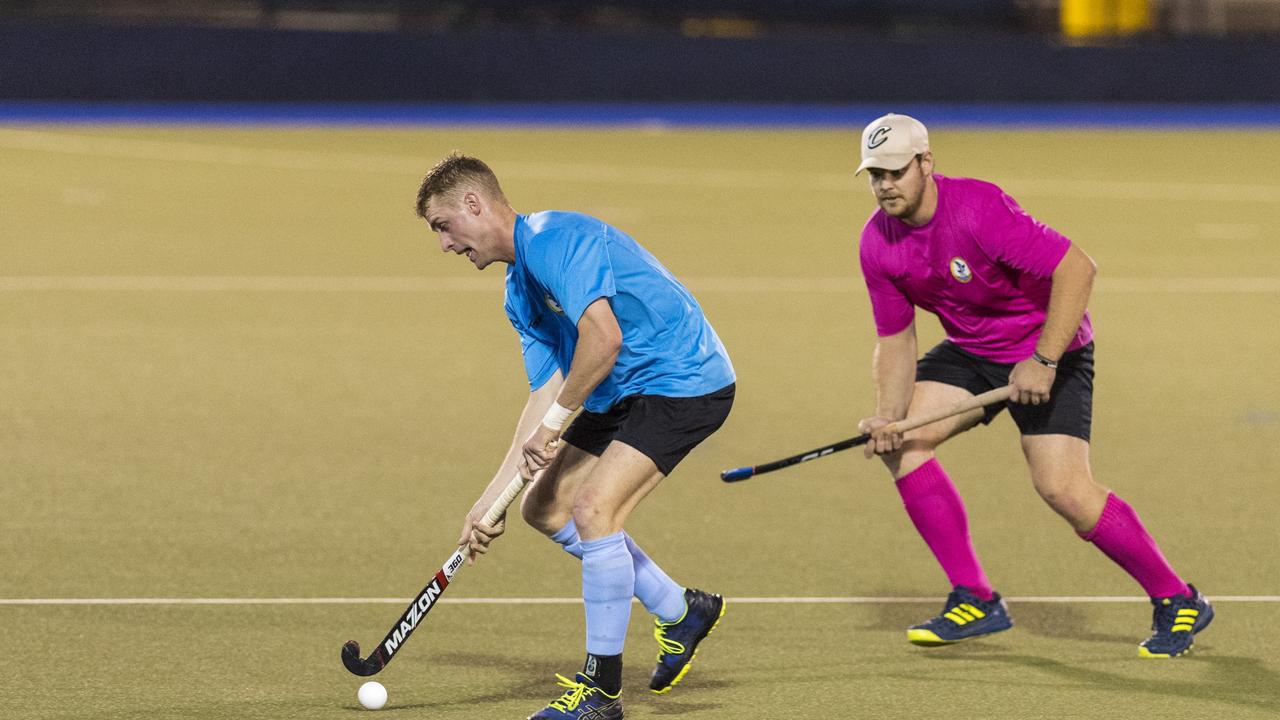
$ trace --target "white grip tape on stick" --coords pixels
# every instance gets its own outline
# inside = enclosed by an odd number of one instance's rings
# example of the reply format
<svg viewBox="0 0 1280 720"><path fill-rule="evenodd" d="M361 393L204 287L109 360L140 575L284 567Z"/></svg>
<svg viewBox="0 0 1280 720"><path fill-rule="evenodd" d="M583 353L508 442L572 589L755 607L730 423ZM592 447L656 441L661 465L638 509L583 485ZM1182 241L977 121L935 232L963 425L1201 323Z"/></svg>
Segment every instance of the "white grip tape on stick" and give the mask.
<svg viewBox="0 0 1280 720"><path fill-rule="evenodd" d="M482 520L483 524L487 526L492 526L502 518L508 508L524 488L526 481L518 472L502 493L495 501Z"/></svg>
<svg viewBox="0 0 1280 720"><path fill-rule="evenodd" d="M492 526L502 518L507 509L524 488L526 481L518 472L493 504L482 519L481 523L486 526ZM442 568L448 580L452 580L453 576L463 565L469 549L469 542L458 548Z"/></svg>

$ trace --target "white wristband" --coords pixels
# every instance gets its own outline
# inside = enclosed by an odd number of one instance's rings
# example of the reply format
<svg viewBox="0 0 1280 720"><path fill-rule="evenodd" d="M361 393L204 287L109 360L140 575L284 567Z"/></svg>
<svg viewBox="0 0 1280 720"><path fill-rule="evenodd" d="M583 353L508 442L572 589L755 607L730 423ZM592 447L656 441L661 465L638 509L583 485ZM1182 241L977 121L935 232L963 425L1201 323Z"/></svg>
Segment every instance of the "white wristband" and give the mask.
<svg viewBox="0 0 1280 720"><path fill-rule="evenodd" d="M557 402L553 402L552 406L549 408L541 422L545 426L554 431L559 432L564 426L569 417L573 414L574 410L562 406Z"/></svg>

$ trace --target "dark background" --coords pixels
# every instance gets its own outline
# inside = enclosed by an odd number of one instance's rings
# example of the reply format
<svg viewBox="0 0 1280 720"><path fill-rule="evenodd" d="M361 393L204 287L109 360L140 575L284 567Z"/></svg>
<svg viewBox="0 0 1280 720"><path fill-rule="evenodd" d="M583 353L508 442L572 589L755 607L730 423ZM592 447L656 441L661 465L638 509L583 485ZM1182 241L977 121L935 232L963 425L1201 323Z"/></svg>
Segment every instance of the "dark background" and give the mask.
<svg viewBox="0 0 1280 720"><path fill-rule="evenodd" d="M1241 0L1150 0L1149 21L1139 30L1065 33L1056 0L811 0L807 2L748 0L615 0L611 2L390 2L373 0L125 2L9 2L0 2L0 100L286 102L646 102L679 103L1033 102L1264 103L1280 101L1280 4Z"/></svg>

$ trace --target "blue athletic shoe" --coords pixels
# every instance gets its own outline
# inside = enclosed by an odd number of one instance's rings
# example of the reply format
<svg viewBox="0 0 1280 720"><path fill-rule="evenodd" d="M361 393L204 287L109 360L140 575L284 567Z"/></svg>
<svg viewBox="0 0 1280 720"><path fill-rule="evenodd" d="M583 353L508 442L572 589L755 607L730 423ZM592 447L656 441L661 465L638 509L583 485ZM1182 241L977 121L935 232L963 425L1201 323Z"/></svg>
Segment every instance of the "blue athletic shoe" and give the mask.
<svg viewBox="0 0 1280 720"><path fill-rule="evenodd" d="M1006 604L998 593L994 594L991 600L982 600L966 587L958 586L949 595L941 614L924 623L910 627L906 634L910 643L922 646L937 646L946 645L1007 630L1013 626Z"/></svg>
<svg viewBox="0 0 1280 720"><path fill-rule="evenodd" d="M1214 618L1214 611L1208 599L1192 585L1188 585L1192 593L1190 597L1182 595L1163 598L1150 598L1153 605L1153 635L1139 645L1139 656L1149 658L1173 658L1186 653L1192 649L1195 634L1207 627Z"/></svg>
<svg viewBox="0 0 1280 720"><path fill-rule="evenodd" d="M698 644L714 630L725 611L725 602L722 596L693 589L685 589L686 611L681 618L671 623L665 623L655 619L654 636L659 646L657 663L651 675L650 688L654 693L663 694L680 681L687 673L695 656Z"/></svg>
<svg viewBox="0 0 1280 720"><path fill-rule="evenodd" d="M620 694L610 695L595 685L591 678L581 673L577 673L573 681L557 673L558 684L566 690L561 697L553 701L544 709L530 716L527 720L621 720L624 716Z"/></svg>

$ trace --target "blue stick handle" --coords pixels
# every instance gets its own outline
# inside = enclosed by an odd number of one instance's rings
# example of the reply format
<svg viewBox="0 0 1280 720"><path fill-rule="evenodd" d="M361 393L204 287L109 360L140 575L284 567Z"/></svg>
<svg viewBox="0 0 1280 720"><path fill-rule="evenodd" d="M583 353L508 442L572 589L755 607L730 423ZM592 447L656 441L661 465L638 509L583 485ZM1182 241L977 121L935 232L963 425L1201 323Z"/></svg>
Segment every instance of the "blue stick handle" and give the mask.
<svg viewBox="0 0 1280 720"><path fill-rule="evenodd" d="M747 479L753 476L755 472L755 466L749 466L747 467L741 467L725 471L721 473L721 479L725 482L736 482Z"/></svg>

